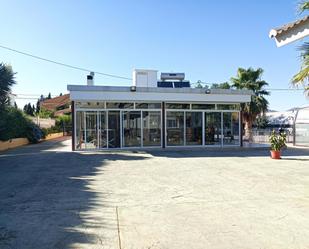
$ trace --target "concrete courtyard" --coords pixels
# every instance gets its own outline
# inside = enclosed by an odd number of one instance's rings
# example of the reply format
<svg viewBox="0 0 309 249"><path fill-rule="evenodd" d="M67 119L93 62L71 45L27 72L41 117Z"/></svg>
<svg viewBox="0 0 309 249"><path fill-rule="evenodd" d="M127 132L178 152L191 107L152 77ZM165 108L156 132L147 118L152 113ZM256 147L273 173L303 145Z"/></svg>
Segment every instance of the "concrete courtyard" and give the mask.
<svg viewBox="0 0 309 249"><path fill-rule="evenodd" d="M268 248L309 248L309 149L287 149L282 160L271 160L266 149L184 150L161 151L163 150L120 152L70 152L70 140L59 139L39 144L27 146L0 154L0 248L17 249L60 248L186 249L223 248L253 249Z"/></svg>

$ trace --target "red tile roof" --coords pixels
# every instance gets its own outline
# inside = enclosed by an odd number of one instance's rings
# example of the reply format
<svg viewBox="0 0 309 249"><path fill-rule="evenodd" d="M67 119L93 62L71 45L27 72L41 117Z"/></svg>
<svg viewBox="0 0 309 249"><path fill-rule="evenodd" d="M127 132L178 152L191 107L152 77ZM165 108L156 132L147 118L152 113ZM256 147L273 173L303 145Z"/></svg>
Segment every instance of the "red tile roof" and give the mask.
<svg viewBox="0 0 309 249"><path fill-rule="evenodd" d="M68 94L64 94L66 95L59 96L54 98L48 99L45 100L40 103L40 107L51 111L55 111L58 107L63 106L70 103L70 95Z"/></svg>
<svg viewBox="0 0 309 249"><path fill-rule="evenodd" d="M287 24L281 27L275 28L271 30L269 35L271 39L272 38L275 37L283 32L287 31L295 26L302 24L308 20L309 20L309 15L308 15L304 17L303 18Z"/></svg>

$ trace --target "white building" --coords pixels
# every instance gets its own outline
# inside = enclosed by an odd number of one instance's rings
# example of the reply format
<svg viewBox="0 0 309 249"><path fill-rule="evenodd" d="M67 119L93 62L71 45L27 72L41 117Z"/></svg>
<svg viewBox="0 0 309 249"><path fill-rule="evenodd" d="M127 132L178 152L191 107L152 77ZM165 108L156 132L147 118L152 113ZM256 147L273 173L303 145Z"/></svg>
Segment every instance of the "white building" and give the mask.
<svg viewBox="0 0 309 249"><path fill-rule="evenodd" d="M251 91L243 90L228 90L218 89L208 90L196 88L190 88L190 82L185 80L185 73L161 73L161 79L157 80L157 70L134 70L132 87L114 86L98 86L93 84L92 76L88 76L87 85L68 85L72 102L73 129L72 150L157 147L194 146L206 147L211 146L242 146L240 104L251 101Z"/></svg>

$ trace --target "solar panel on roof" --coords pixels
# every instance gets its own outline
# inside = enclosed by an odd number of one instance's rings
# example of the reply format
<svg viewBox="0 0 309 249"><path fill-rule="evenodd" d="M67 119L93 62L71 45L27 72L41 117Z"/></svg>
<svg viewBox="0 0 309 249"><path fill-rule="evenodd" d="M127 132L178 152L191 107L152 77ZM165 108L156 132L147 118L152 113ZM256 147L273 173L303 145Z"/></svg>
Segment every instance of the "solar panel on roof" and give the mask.
<svg viewBox="0 0 309 249"><path fill-rule="evenodd" d="M157 83L157 87L168 88L173 88L173 82L164 82L160 81L158 82Z"/></svg>
<svg viewBox="0 0 309 249"><path fill-rule="evenodd" d="M179 88L190 87L190 83L187 81L183 81L185 82L174 82L174 86L175 88Z"/></svg>

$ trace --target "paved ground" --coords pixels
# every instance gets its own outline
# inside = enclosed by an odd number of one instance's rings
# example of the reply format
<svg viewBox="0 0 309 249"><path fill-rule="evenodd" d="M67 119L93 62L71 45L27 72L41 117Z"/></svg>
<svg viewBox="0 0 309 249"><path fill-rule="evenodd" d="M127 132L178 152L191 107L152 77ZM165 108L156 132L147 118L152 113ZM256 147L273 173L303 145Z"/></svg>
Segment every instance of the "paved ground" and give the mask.
<svg viewBox="0 0 309 249"><path fill-rule="evenodd" d="M262 149L254 150L214 150L206 152L201 150L136 152L73 153L69 151L69 141L58 140L21 148L0 154L0 248L32 248L102 248L151 249L248 248L309 248L309 150L293 149L286 150L284 160L278 161L269 159L267 151Z"/></svg>

